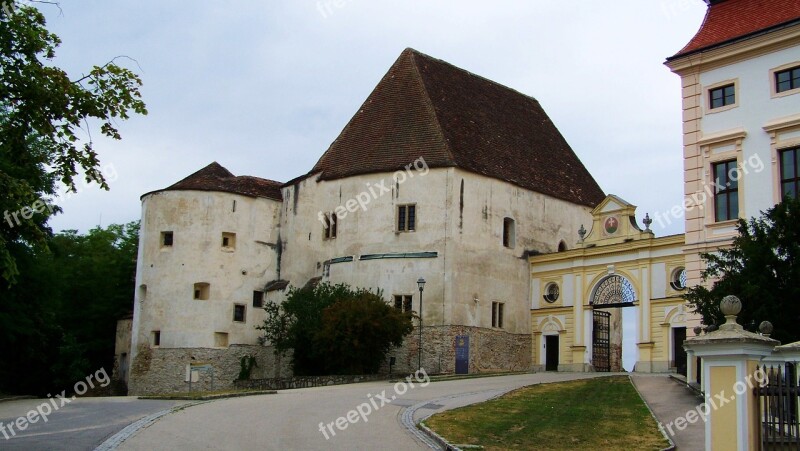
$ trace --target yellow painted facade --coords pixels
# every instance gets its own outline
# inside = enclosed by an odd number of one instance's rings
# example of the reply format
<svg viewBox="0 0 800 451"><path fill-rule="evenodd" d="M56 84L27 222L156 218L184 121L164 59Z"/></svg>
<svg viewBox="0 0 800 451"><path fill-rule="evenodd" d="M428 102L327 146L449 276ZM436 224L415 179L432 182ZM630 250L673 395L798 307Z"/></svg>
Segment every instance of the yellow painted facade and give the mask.
<svg viewBox="0 0 800 451"><path fill-rule="evenodd" d="M648 228L640 229L635 220L636 207L610 194L593 212L592 228L577 244L575 248L561 252L530 257L531 283L532 362L535 370L582 371L596 371L593 344L594 326L593 311L602 309L611 313L611 342L621 345L622 335L636 333L637 356L635 370L645 372L672 372L686 363L675 361L681 357L673 341L685 335L687 324L694 316L681 297L685 281L684 241L683 235L656 238ZM626 296L627 306L636 312L637 330L619 330L621 308L605 308L599 302L608 297L605 288L610 281L622 281L625 293L611 293L612 299L615 295ZM553 360L553 350L548 363L547 336L558 336L557 365Z"/></svg>

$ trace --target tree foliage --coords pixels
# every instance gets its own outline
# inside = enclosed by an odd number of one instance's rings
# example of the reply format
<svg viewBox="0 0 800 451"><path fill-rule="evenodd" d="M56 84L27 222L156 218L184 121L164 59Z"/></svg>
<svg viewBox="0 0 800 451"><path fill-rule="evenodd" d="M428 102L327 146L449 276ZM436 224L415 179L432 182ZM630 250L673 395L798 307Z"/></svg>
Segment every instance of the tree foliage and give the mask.
<svg viewBox="0 0 800 451"><path fill-rule="evenodd" d="M737 227L739 235L734 239L732 248L722 249L715 253L701 254L708 267L703 273L704 280L715 280L711 289L701 286L690 288L686 296L687 300L703 318L703 325L724 324L724 318L718 308L720 300L727 295L735 295L741 299L743 308L738 318L738 322L754 333L762 321L770 321L774 327L772 337L786 343L800 340L800 277L800 200L788 197L783 202L766 211L758 218L752 218L748 221L740 220Z"/></svg>
<svg viewBox="0 0 800 451"><path fill-rule="evenodd" d="M96 228L83 236L72 230L59 233L47 240L47 249L22 249L17 251L20 274L14 286L0 278L0 350L0 392L27 394L47 394L71 388L75 382L103 367L110 373L113 364L116 321L132 309L139 228L138 221L124 225L111 225L106 228Z"/></svg>
<svg viewBox="0 0 800 451"><path fill-rule="evenodd" d="M60 42L59 37L48 31L44 17L37 8L12 0L6 0L0 10L0 190L5 194L0 200L0 212L18 213L38 202L51 203L59 181L69 190L75 190L75 180L82 173L87 183L96 182L104 189L109 189L100 170L100 162L91 138L91 129L98 128L101 135L115 139L122 139L114 121L129 119L129 113L147 114L139 89L142 81L135 73L117 64L115 59L101 66L95 66L84 74L72 80L64 70L51 65ZM51 232L46 226L47 219L59 210L50 207L24 217L18 214L13 221L4 220L0 225L0 277L12 282L19 273L15 243L42 248ZM100 122L92 128L93 121Z"/></svg>
<svg viewBox="0 0 800 451"><path fill-rule="evenodd" d="M292 362L294 373L299 375L348 374L369 374L377 371L391 347L401 345L405 336L413 330L411 312L404 313L390 306L383 300L380 292L375 293L364 289L352 289L346 284L333 285L325 283L312 288L290 288L286 301L280 304L269 302L265 305L267 316L264 324L257 328L264 331L264 338L275 346L276 351L283 354L292 349Z"/></svg>

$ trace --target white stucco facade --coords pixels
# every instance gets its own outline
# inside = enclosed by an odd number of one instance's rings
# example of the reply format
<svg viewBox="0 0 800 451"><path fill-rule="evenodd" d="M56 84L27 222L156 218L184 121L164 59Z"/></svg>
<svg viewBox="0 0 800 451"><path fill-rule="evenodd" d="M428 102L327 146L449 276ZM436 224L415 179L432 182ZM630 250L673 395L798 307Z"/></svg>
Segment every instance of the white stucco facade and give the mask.
<svg viewBox="0 0 800 451"><path fill-rule="evenodd" d="M727 246L736 234L736 218L754 218L781 201L780 173L781 167L780 155L783 151L800 146L800 88L777 92L775 72L800 67L800 24L795 23L670 58L665 64L682 79L686 214L686 246L687 270L690 286L701 283L702 262L698 254ZM716 164L733 161L738 169L738 216L725 221L715 217L715 177L713 171ZM712 89L732 85L735 89L735 103L713 109L709 97Z"/></svg>
<svg viewBox="0 0 800 451"><path fill-rule="evenodd" d="M189 348L227 347L234 344L256 344L259 335L254 326L264 321L264 310L252 306L253 292L263 290L265 281L276 278L276 259L277 227L281 204L274 200L222 192L200 191L161 191L145 195L142 200L142 218L137 270L132 343L133 359L140 347ZM195 287L197 283L209 283L207 296L196 300ZM244 321L234 321L234 309L236 305L244 306ZM229 246L223 246L223 234L235 234L235 243L229 241ZM173 234L172 245L164 245L163 236L167 231Z"/></svg>

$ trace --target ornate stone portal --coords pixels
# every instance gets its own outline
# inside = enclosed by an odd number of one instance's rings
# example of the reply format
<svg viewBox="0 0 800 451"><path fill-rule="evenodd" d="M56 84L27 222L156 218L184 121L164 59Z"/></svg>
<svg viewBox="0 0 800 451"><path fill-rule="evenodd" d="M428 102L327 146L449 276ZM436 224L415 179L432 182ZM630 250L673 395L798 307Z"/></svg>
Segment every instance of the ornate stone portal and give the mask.
<svg viewBox="0 0 800 451"><path fill-rule="evenodd" d="M644 230L636 224L636 207L616 196L610 195L592 211L593 221L589 233L582 227L575 249L530 257L531 279L532 359L534 370L583 371L621 371L623 363L623 341L633 341L635 345L635 370L643 372L686 372L687 358L682 346L689 329L700 321L688 314L682 295L686 286L684 257L682 251L683 235L656 238L651 230L649 216L644 217ZM623 309L632 309L635 319L624 324Z"/></svg>

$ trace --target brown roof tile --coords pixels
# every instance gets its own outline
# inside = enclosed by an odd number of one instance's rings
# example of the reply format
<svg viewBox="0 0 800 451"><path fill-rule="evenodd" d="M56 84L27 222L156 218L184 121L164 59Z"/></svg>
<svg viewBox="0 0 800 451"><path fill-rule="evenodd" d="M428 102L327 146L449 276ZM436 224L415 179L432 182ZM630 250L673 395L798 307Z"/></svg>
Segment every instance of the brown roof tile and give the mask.
<svg viewBox="0 0 800 451"><path fill-rule="evenodd" d="M796 0L713 0L707 10L705 18L699 30L689 43L675 55L667 59L672 60L698 51L705 50L761 32L800 20L800 1Z"/></svg>
<svg viewBox="0 0 800 451"><path fill-rule="evenodd" d="M233 193L253 197L264 197L282 202L281 183L275 181L249 176L235 176L215 161L209 165L174 184L160 191L176 191L185 190L216 191Z"/></svg>
<svg viewBox="0 0 800 451"><path fill-rule="evenodd" d="M581 205L595 206L606 196L536 100L511 89L411 49L406 49L308 175L319 173L320 180L330 180L355 175L399 170L422 156L429 167L456 167L512 183L524 188Z"/></svg>

